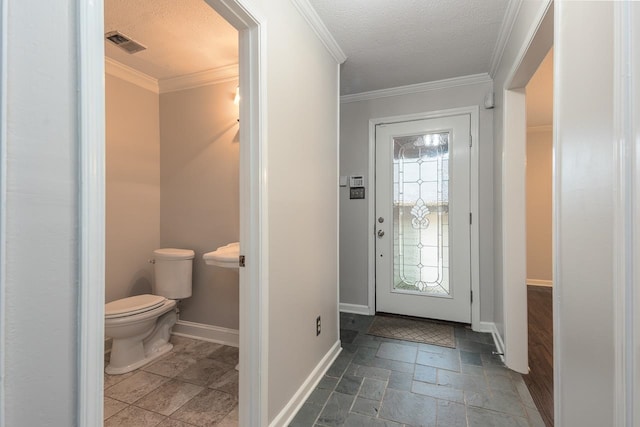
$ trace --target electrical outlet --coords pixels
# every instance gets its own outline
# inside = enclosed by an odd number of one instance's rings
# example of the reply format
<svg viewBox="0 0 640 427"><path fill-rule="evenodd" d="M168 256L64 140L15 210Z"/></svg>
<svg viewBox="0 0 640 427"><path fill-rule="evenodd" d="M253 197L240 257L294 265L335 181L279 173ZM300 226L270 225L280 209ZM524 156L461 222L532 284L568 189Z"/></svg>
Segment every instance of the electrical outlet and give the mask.
<svg viewBox="0 0 640 427"><path fill-rule="evenodd" d="M319 336L321 332L321 316L318 316L316 320L316 336Z"/></svg>

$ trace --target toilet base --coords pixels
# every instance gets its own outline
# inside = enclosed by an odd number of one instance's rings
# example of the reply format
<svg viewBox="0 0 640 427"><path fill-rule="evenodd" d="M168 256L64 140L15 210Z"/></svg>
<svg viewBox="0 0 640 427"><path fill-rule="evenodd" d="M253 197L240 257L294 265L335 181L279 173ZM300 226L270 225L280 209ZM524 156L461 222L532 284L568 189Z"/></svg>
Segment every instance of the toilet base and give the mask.
<svg viewBox="0 0 640 427"><path fill-rule="evenodd" d="M164 355L172 350L173 346L172 344L167 342L165 345L157 349L157 351L150 355L136 362L126 366L122 367L112 367L110 364L105 367L105 372L110 375L118 375L122 374L127 373L143 366L150 363L155 360Z"/></svg>
<svg viewBox="0 0 640 427"><path fill-rule="evenodd" d="M170 342L171 331L177 320L175 302L173 302L161 310L169 310L158 317L150 317L137 322L125 323L122 329L126 332L139 332L131 336L127 333L117 335L112 334L118 330L114 327L107 328L107 332L111 331L113 340L110 360L105 369L106 374L116 375L127 373L152 362L170 351L174 347Z"/></svg>

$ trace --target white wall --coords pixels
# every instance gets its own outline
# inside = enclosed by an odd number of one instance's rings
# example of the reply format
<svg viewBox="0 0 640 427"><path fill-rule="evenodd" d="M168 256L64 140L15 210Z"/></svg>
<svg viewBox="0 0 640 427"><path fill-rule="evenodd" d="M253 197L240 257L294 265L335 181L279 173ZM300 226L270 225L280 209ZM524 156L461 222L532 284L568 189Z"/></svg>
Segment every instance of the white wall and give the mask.
<svg viewBox="0 0 640 427"><path fill-rule="evenodd" d="M160 243L160 152L159 101L158 94L108 74L105 78L106 112L106 223L105 298L106 302L135 295L152 292L153 278L153 266L148 261L152 256L152 251L158 248Z"/></svg>
<svg viewBox="0 0 640 427"><path fill-rule="evenodd" d="M557 264L554 279L554 297L560 302L553 316L558 316L554 349L556 353L556 391L557 399L556 424L564 426L638 425L634 423L624 423L615 410L622 396L616 393L616 370L622 367L616 341L622 332L615 317L624 315L616 304L616 296L625 294L616 268L622 263L616 226L619 219L616 203L625 196L617 194L617 176L622 172L616 164L617 134L616 112L625 109L621 99L614 99L616 57L614 57L616 32L624 30L614 23L614 2L575 3L559 1L556 5L556 36L555 40L556 66L556 134L555 147L556 231L555 244ZM589 55L584 54L584 46L589 46ZM637 224L637 207L632 220ZM626 378L631 378L631 372L626 372Z"/></svg>
<svg viewBox="0 0 640 427"><path fill-rule="evenodd" d="M368 172L369 146L369 119L478 105L483 105L484 96L492 90L492 83L484 83L447 88L412 94L352 102L341 103L340 154L340 175L365 175L367 184L367 198L373 197L371 190L371 182L374 178ZM368 200L350 200L348 187L340 189L340 302L368 306L368 252L368 237L373 225L367 223L368 209ZM479 214L480 228L480 312L481 320L491 321L493 317L493 195L493 127L493 111L481 107L479 122L479 188L480 210Z"/></svg>
<svg viewBox="0 0 640 427"><path fill-rule="evenodd" d="M160 156L161 192L160 224L159 229L161 246L192 249L196 253L193 265L193 296L180 302L180 319L189 321L238 330L239 298L238 280L239 275L237 270L208 266L203 262L202 255L228 243L239 241L239 163L238 106L233 103L238 81L224 83L160 94L160 129L161 145Z"/></svg>
<svg viewBox="0 0 640 427"><path fill-rule="evenodd" d="M338 140L338 66L290 0L263 0L261 9L268 22L267 44L268 66L267 72L268 112L267 119L268 139L269 279L269 370L268 403L269 421L276 416L338 339L337 311L338 247ZM322 318L322 334L316 338L314 321L319 314Z"/></svg>
<svg viewBox="0 0 640 427"><path fill-rule="evenodd" d="M73 426L76 419L77 386L78 240L77 226L78 170L76 40L75 1L62 0L57 2L11 1L7 18L8 25L1 29L7 36L7 63L2 64L10 90L6 94L9 108L6 138L1 142L7 149L7 180L6 209L7 227L2 231L6 240L6 294L4 320L5 342L1 343L5 361L4 396L5 426Z"/></svg>

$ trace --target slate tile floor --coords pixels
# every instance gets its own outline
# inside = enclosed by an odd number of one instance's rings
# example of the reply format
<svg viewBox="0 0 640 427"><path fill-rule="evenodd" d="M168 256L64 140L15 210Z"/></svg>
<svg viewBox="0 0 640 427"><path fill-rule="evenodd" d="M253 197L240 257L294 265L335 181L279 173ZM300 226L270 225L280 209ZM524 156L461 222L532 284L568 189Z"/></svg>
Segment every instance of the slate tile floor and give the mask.
<svg viewBox="0 0 640 427"><path fill-rule="evenodd" d="M495 349L491 335L474 332L461 326L455 327L457 349L453 349L371 336L365 333L374 317L341 313L341 338L343 350L291 423L291 427L316 426L372 426L513 427L545 427L521 375L506 368L498 357L492 354Z"/></svg>
<svg viewBox="0 0 640 427"><path fill-rule="evenodd" d="M238 348L176 336L172 336L171 342L175 345L171 352L151 364L129 373L121 375L105 375L104 427L180 427L201 426L238 427L238 373L234 368L238 360Z"/></svg>

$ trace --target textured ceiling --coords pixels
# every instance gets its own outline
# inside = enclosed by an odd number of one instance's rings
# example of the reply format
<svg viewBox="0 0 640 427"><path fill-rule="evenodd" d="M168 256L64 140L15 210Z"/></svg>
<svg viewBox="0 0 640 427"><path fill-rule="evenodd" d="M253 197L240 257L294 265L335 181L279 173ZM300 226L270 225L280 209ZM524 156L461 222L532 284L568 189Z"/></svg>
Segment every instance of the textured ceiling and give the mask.
<svg viewBox="0 0 640 427"><path fill-rule="evenodd" d="M341 71L341 91L343 95L489 72L491 59L509 0L309 0L347 56Z"/></svg>
<svg viewBox="0 0 640 427"><path fill-rule="evenodd" d="M544 59L526 87L527 126L531 127L552 125L553 119L553 49L551 49Z"/></svg>
<svg viewBox="0 0 640 427"><path fill-rule="evenodd" d="M105 33L117 30L147 47L147 50L131 55L105 40L105 52L106 56L159 80L181 76L238 63L238 32L202 0L105 0Z"/></svg>

